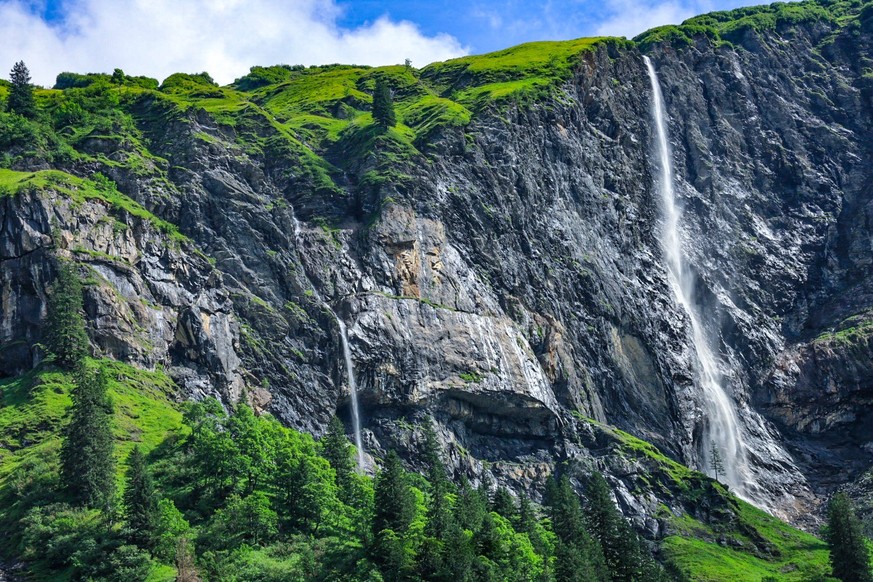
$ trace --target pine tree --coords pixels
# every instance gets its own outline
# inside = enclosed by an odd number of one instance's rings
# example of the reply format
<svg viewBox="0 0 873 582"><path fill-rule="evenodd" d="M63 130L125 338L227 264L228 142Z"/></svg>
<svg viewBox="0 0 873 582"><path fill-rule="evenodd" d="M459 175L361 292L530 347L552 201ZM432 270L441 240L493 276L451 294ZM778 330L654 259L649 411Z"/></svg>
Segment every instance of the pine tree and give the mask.
<svg viewBox="0 0 873 582"><path fill-rule="evenodd" d="M152 478L146 464L145 456L136 445L127 458L128 471L126 477L126 484L123 499L127 525L126 529L128 537L131 542L144 548L151 548L154 544L159 518L158 506Z"/></svg>
<svg viewBox="0 0 873 582"><path fill-rule="evenodd" d="M517 509L515 505L515 501L513 497L505 487L499 486L495 492L491 505L491 510L508 519L514 522L517 517Z"/></svg>
<svg viewBox="0 0 873 582"><path fill-rule="evenodd" d="M415 508L415 501L399 457L392 449L386 457L385 464L375 479L373 533L378 535L382 530L391 530L399 534L405 533L408 529L414 516Z"/></svg>
<svg viewBox="0 0 873 582"><path fill-rule="evenodd" d="M615 506L610 495L610 487L601 473L595 472L591 477L586 494L587 499L586 516L591 534L600 542L607 566L610 570L613 582L632 582L638 579L643 569L643 557L638 537Z"/></svg>
<svg viewBox="0 0 873 582"><path fill-rule="evenodd" d="M329 423L327 431L320 441L322 449L322 456L328 460L336 475L336 483L339 490L340 498L344 503L351 505L354 497L354 476L355 464L351 455L351 444L346 436L344 425L338 417L334 416Z"/></svg>
<svg viewBox="0 0 873 582"><path fill-rule="evenodd" d="M394 127L396 124L396 116L390 89L384 79L378 79L376 82L373 96L372 115L377 124L384 128Z"/></svg>
<svg viewBox="0 0 873 582"><path fill-rule="evenodd" d="M451 523L452 517L451 508L447 496L451 491L451 484L446 475L446 470L439 453L440 450L436 434L430 422L425 425L424 433L425 437L425 461L428 466L427 474L430 485L430 494L427 506L427 521L425 534L444 541Z"/></svg>
<svg viewBox="0 0 873 582"><path fill-rule="evenodd" d="M566 476L559 479L551 478L546 486L546 501L554 532L559 540L556 549L556 573L558 579L575 580L597 582L609 580L609 575L600 543L589 534L585 525L585 520L579 499Z"/></svg>
<svg viewBox="0 0 873 582"><path fill-rule="evenodd" d="M67 426L61 452L63 482L74 502L93 508L109 509L114 489L114 468L113 451L114 445L111 428L112 405L107 395L108 376L105 368L95 370L82 366L77 374L76 386L73 392L73 404L70 422Z"/></svg>
<svg viewBox="0 0 873 582"><path fill-rule="evenodd" d="M7 101L7 111L19 114L28 118L32 118L36 116L36 108L30 74L28 69L22 60L13 65L10 76L10 80L12 84Z"/></svg>
<svg viewBox="0 0 873 582"><path fill-rule="evenodd" d="M88 355L89 341L85 328L81 282L74 266L66 261L60 260L57 266L57 276L48 293L45 343L49 352L53 354L55 363L65 369L72 370Z"/></svg>
<svg viewBox="0 0 873 582"><path fill-rule="evenodd" d="M824 533L824 537L830 549L830 559L834 577L844 582L871 582L870 559L861 525L855 513L848 496L841 492L834 495L829 503L827 511L827 523Z"/></svg>
<svg viewBox="0 0 873 582"><path fill-rule="evenodd" d="M710 468L714 474L714 478L718 481L720 476L724 474L724 462L721 453L714 442L712 442L710 450Z"/></svg>

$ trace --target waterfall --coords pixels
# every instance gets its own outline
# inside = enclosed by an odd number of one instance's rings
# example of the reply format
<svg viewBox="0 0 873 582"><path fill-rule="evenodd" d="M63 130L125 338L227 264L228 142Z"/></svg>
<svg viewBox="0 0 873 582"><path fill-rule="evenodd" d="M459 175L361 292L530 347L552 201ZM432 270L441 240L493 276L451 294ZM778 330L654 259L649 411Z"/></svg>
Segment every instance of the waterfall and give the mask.
<svg viewBox="0 0 873 582"><path fill-rule="evenodd" d="M355 443L357 455L358 470L363 471L364 467L364 456L360 425L360 415L357 394L357 389L352 358L348 340L348 335L345 323L331 310L336 320L340 330L342 346L348 383L349 383L352 412L352 420Z"/></svg>
<svg viewBox="0 0 873 582"><path fill-rule="evenodd" d="M735 404L726 391L711 339L701 321L701 314L693 299L694 275L683 256L679 231L680 212L676 204L671 156L667 135L666 114L657 74L649 58L644 56L654 97L652 111L656 129L660 176L658 187L662 198L663 222L660 240L667 265L669 283L677 301L687 314L691 326L693 347L706 416L702 442L698 443L704 471L712 473L712 451L717 451L723 462L723 470L719 476L738 496L758 505L766 505L758 495L754 477L748 463L747 448L739 422L739 418Z"/></svg>
<svg viewBox="0 0 873 582"><path fill-rule="evenodd" d="M313 289L314 296L321 304L323 308L333 316L339 328L347 381L349 386L352 414L353 436L355 441L358 471L363 472L365 468L364 452L361 431L361 423L356 381L354 373L354 367L349 344L347 327L343 321L317 291ZM300 249L300 226L296 216L293 216L295 241Z"/></svg>

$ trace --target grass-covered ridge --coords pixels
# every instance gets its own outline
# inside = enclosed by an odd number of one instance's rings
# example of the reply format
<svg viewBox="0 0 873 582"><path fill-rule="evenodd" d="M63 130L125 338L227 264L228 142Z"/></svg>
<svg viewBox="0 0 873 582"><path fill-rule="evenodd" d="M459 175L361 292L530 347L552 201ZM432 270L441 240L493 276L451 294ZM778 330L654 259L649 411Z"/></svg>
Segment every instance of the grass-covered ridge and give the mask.
<svg viewBox="0 0 873 582"><path fill-rule="evenodd" d="M828 549L823 541L810 534L797 529L733 496L724 485L667 457L653 445L621 430L580 417L579 421L591 426L601 438L605 436L611 441L609 452L625 459L636 467L638 494L648 490L673 499L671 506L660 506L657 517L666 527L661 546L665 556L692 580L711 582L758 582L769 577L789 581L825 580L830 570Z"/></svg>
<svg viewBox="0 0 873 582"><path fill-rule="evenodd" d="M758 32L784 30L796 25L808 23L821 22L842 26L856 19L865 3L861 0L806 0L799 2L778 2L766 5L739 8L734 10L714 12L690 18L679 25L668 25L655 28L638 35L634 40L645 50L657 43L669 43L679 46L690 45L695 37L705 37L717 43L740 44L746 34L752 31Z"/></svg>

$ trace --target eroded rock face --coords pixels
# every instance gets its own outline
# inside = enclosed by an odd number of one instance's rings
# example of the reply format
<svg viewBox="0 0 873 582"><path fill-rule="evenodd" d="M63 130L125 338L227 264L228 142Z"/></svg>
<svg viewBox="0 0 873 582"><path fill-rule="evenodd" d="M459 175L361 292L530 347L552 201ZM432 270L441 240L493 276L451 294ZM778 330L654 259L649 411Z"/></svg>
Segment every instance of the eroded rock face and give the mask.
<svg viewBox="0 0 873 582"><path fill-rule="evenodd" d="M612 424L658 445L667 455L695 467L703 412L687 318L670 290L658 238L660 207L654 181L649 82L638 50L611 44L586 54L558 100L481 112L466 128L447 128L432 136L421 157L403 167L404 181L365 188L351 171L339 193L318 191L303 171L281 157L243 151L233 130L194 110L183 122L140 123L157 154L169 161L167 181L107 168L121 190L183 231L193 243L173 243L145 221L113 214L96 201L77 207L52 192L0 199L1 372L12 374L33 365L47 290L53 276L52 251L76 258L94 282L85 291L89 330L97 351L147 367L166 366L188 398L217 393L228 402L243 398L294 427L319 433L336 410L348 417L348 388L336 316L346 323L362 407L366 449L374 456L396 447L414 464L421 443L415 425L433 417L454 470L478 479L485 472L534 496L557 462L606 471L622 506L650 536L660 535L655 513L665 494L643 489L634 466L597 451L609 443L574 416ZM818 337L873 307L871 265L871 93L863 85L859 54L869 53L870 36L840 37L816 52L831 30L813 25L746 37L741 48L655 46L651 51L664 91L683 216L683 246L698 276L697 295L739 408L764 415L748 430L759 438L754 462L772 466L771 490L789 491L783 510L796 517L812 505L804 480L820 494L836 483L821 468L850 460L852 472L865 465L871 384L869 328L834 339ZM799 470L776 449L787 448Z"/></svg>
<svg viewBox="0 0 873 582"><path fill-rule="evenodd" d="M0 200L0 219L4 223L0 278L3 294L0 343L4 348L0 356L3 372L9 374L26 370L42 355L37 345L45 315L46 292L54 278L55 257L77 261L85 284L85 305L90 337L96 353L152 369L157 365L168 369L186 395L197 397L213 395L239 399L243 385L238 354L239 326L221 276L206 260L193 253L193 245L169 239L149 222L127 215L112 215L101 201L76 202L49 189L38 193L29 191Z"/></svg>

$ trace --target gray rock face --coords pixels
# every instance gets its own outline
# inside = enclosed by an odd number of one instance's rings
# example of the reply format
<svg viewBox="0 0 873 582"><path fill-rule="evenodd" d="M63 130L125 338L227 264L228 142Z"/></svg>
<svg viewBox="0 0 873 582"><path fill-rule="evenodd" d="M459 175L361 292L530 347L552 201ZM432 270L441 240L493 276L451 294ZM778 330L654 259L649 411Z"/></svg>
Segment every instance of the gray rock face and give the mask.
<svg viewBox="0 0 873 582"><path fill-rule="evenodd" d="M586 417L616 426L654 443L670 456L695 467L702 410L687 319L670 292L658 238L660 210L654 179L649 85L639 51L611 45L583 55L573 80L550 102L481 112L467 128L444 129L432 137L420 158L402 168L408 179L374 188L355 186L360 176L350 174L340 193L320 191L303 170L281 156L241 151L233 130L194 110L182 121L148 124L142 102L142 130L169 165L168 182L108 169L121 190L183 231L193 242L173 245L145 220L114 216L95 201L78 207L53 192L0 198L0 289L0 373L13 374L34 364L54 248L77 259L94 282L86 288L89 331L97 351L147 367L165 366L189 398L218 393L228 402L244 398L294 427L319 433L336 410L348 417L348 390L335 312L347 324L362 408L367 453L379 457L388 447L404 451L413 465L422 439L413 425L432 415L455 471L478 477L486 472L517 489L536 491L560 460L606 471L622 506L649 535L658 536L658 494L631 487L633 471L619 459L595 454L602 441L573 418ZM859 63L870 50L870 35L841 33L822 46L831 31L822 24L762 34L751 32L738 49L713 46L706 41L678 50L666 45L651 49L664 90L683 217L683 245L698 276L697 293L738 406L764 415L757 434L775 434L801 472L762 448L754 461L771 467L771 490L790 490L781 511L796 518L814 503L804 479L820 494L869 465L871 368L873 176L871 172L871 90ZM831 468L839 463L848 470L834 478Z"/></svg>

